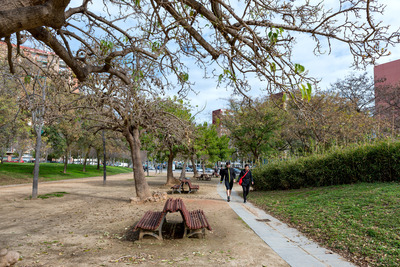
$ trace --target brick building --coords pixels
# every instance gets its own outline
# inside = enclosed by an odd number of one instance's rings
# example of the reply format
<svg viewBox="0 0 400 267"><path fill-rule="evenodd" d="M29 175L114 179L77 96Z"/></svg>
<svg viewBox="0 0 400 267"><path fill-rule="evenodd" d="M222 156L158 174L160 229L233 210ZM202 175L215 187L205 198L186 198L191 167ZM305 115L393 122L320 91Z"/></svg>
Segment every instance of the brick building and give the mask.
<svg viewBox="0 0 400 267"><path fill-rule="evenodd" d="M227 135L228 131L223 125L222 126L221 120L225 114L226 115L227 110L225 109L220 109L212 111L212 124L216 126L216 131L217 129L218 136Z"/></svg>
<svg viewBox="0 0 400 267"><path fill-rule="evenodd" d="M25 46L20 46L21 54L28 58L39 66L43 69L51 70L56 72L61 73L65 71L69 71L69 69L65 62L61 59L53 52L32 48ZM14 154L16 154L17 150L14 143L10 143L6 149L4 156L7 161L16 161ZM8 48L6 43L0 41L0 59L2 62L2 64L7 64L7 58ZM12 44L13 50L13 60L17 60L17 62L21 63L23 59L22 57L15 59L16 52L17 46L14 44ZM28 154L24 153L25 154L22 160L27 161L32 161L32 157ZM24 152L30 151L34 149L33 146L29 146ZM23 61L25 65L28 64Z"/></svg>
<svg viewBox="0 0 400 267"><path fill-rule="evenodd" d="M374 67L375 93L375 107L376 115L383 119L388 121L395 128L400 128L400 64L400 60L397 60L383 64Z"/></svg>
<svg viewBox="0 0 400 267"><path fill-rule="evenodd" d="M29 57L32 61L36 62L41 67L46 69L51 67L54 70L58 72L67 70L68 68L65 62L61 59L53 52L32 48L25 46L20 46L20 50L21 49L25 56ZM0 59L7 59L7 44L0 41ZM16 50L16 46L17 45L13 44L13 55L15 55Z"/></svg>

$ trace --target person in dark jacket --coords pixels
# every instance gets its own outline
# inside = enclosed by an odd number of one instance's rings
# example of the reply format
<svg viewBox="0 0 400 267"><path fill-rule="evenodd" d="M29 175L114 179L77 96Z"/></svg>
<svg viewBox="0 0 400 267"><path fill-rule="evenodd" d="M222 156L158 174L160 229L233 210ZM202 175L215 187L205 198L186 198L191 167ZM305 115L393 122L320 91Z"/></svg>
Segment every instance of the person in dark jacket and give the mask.
<svg viewBox="0 0 400 267"><path fill-rule="evenodd" d="M235 182L236 175L233 169L233 168L230 167L230 163L228 162L226 163L226 167L225 169L221 169L220 173L221 177L220 183L222 183L223 180L225 180L225 183L227 195L227 201L230 202L231 191L233 187L233 183Z"/></svg>
<svg viewBox="0 0 400 267"><path fill-rule="evenodd" d="M249 194L250 185L254 185L254 182L251 171L250 172L249 166L247 163L244 170L242 170L239 176L239 179L242 178L242 184L243 192L244 204L245 202L246 204L248 192Z"/></svg>

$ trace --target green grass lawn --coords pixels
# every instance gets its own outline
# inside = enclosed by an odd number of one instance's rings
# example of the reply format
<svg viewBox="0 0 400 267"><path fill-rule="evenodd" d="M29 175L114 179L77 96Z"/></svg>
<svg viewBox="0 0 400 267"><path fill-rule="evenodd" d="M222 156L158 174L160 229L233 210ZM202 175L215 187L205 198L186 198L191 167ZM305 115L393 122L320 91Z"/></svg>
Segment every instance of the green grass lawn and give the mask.
<svg viewBox="0 0 400 267"><path fill-rule="evenodd" d="M97 170L97 166L86 166L86 172L82 172L83 166L74 164L68 165L66 174L63 173L64 164L55 163L41 163L40 166L39 181L51 181L58 180L79 178L101 176L103 175L103 169ZM32 182L34 163L4 163L0 165L0 185L4 185L26 183ZM124 167L117 167L107 166L107 175L112 175L122 173L128 173L132 172L132 169Z"/></svg>
<svg viewBox="0 0 400 267"><path fill-rule="evenodd" d="M323 245L350 258L355 262L363 265L378 266L400 266L400 185L396 183L377 183L346 185L318 188L283 191L251 192L249 200L265 210L298 229Z"/></svg>

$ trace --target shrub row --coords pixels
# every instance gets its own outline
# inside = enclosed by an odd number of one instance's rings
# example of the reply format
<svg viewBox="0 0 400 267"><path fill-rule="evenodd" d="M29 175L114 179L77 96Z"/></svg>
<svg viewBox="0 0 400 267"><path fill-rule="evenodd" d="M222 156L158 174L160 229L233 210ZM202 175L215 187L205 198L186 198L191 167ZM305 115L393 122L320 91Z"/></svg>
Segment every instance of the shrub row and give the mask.
<svg viewBox="0 0 400 267"><path fill-rule="evenodd" d="M274 190L297 189L303 187L314 187L354 183L359 182L379 182L400 181L400 142L382 141L377 143L360 145L343 149L336 149L325 154L315 155L284 161L275 161L252 170L255 181L255 189L260 190Z"/></svg>

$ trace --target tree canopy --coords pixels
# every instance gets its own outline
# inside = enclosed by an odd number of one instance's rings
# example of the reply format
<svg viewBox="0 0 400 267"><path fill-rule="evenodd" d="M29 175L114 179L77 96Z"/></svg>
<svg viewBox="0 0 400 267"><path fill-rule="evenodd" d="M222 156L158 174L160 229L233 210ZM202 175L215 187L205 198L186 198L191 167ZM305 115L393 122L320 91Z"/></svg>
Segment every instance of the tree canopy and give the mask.
<svg viewBox="0 0 400 267"><path fill-rule="evenodd" d="M382 14L385 8L379 1L367 0L337 0L329 6L323 2L267 0L253 0L248 2L215 0L208 1L188 0L181 0L173 2L156 0L132 1L95 1L82 0L80 5L76 1L62 0L32 0L12 1L8 0L3 2L0 8L0 37L11 46L11 42L21 44L27 39L41 42L56 53L71 69L80 81L86 81L95 73L102 73L111 76L115 76L127 84L132 84L131 75L140 77L140 69L136 68L138 57L145 58L158 71L150 78L159 85L170 84L171 78L163 79L173 73L181 85L189 81L187 69L179 60L183 57L195 58L197 64L204 67L210 59L217 62L221 68L213 73L220 81L225 80L237 90L242 92L249 88L248 78L257 77L265 81L267 89L288 91L293 85L313 83L301 62L294 62L292 52L297 39L306 36L315 41L314 51L316 55L332 51L332 47L338 43L348 44L349 51L354 57L354 63L356 67L375 62L378 58L389 54L388 48L399 41L399 31L389 32L388 26L375 19L375 16ZM12 70L12 56L11 51L9 55L10 67Z"/></svg>

